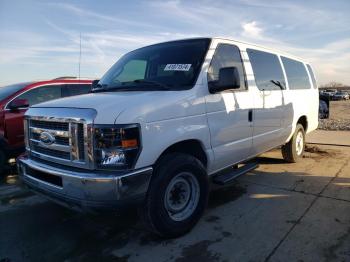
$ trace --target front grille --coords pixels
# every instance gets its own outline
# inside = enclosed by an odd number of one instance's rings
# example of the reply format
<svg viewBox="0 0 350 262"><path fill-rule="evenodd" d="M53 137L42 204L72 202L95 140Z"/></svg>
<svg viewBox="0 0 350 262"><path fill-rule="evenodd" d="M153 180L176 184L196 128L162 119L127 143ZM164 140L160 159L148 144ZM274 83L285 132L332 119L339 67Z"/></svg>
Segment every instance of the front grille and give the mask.
<svg viewBox="0 0 350 262"><path fill-rule="evenodd" d="M55 140L57 144L64 145L69 145L69 138L61 137L56 137Z"/></svg>
<svg viewBox="0 0 350 262"><path fill-rule="evenodd" d="M79 158L82 159L83 159L85 154L84 149L84 128L82 124L79 124L78 127L78 133L77 138L78 142L79 154Z"/></svg>
<svg viewBox="0 0 350 262"><path fill-rule="evenodd" d="M58 122L48 121L34 120L29 121L32 122L29 124L33 127L46 129L50 129L55 130L64 131L69 129L69 123L65 122Z"/></svg>
<svg viewBox="0 0 350 262"><path fill-rule="evenodd" d="M55 139L55 143L62 145L67 145L68 147L69 143L69 138L67 137L62 137L56 136ZM40 139L40 134L36 133L32 133L32 138L39 141Z"/></svg>
<svg viewBox="0 0 350 262"><path fill-rule="evenodd" d="M27 120L28 130L28 140L29 150L33 156L49 161L52 161L73 166L83 166L88 163L85 158L86 147L85 140L85 129L83 123L58 121L52 121L52 119L44 120L31 119L28 116Z"/></svg>
<svg viewBox="0 0 350 262"><path fill-rule="evenodd" d="M37 145L33 145L33 149L35 152L43 154L57 158L61 158L66 160L70 160L70 152L65 152L42 147Z"/></svg>

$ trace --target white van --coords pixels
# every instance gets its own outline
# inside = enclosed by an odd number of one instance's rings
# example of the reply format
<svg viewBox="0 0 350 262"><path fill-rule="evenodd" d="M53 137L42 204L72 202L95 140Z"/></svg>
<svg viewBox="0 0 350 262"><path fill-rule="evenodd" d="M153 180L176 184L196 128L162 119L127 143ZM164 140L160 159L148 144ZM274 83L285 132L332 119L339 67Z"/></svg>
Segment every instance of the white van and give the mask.
<svg viewBox="0 0 350 262"><path fill-rule="evenodd" d="M57 100L33 106L26 113L25 126L27 154L18 159L18 170L23 180L30 188L59 202L85 209L109 208L118 210L135 205L141 208L143 218L151 230L162 236L173 237L186 233L194 226L203 213L207 203L210 182L226 186L238 176L255 168L256 164L246 161L281 144L283 156L289 162L299 161L303 153L306 134L318 127L318 91L314 75L309 64L296 57L274 50L236 41L219 38L198 38L161 43L141 48L124 55L94 86L91 94Z"/></svg>

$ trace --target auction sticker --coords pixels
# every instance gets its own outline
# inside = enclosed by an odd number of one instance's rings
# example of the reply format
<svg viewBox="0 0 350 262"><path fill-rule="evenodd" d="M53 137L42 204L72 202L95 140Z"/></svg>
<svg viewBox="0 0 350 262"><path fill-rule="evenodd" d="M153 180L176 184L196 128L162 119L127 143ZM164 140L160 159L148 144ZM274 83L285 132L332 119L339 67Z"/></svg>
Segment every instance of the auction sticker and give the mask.
<svg viewBox="0 0 350 262"><path fill-rule="evenodd" d="M164 71L189 71L189 70L191 66L191 64L167 64L164 69Z"/></svg>

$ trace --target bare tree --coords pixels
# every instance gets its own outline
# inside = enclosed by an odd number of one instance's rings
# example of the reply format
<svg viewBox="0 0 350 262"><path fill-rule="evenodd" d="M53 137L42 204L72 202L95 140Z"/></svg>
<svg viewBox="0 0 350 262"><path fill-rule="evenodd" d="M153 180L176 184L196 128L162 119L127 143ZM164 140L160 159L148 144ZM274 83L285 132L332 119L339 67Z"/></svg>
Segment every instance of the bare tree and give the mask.
<svg viewBox="0 0 350 262"><path fill-rule="evenodd" d="M328 83L320 86L322 88L331 88L335 89L340 87L344 87L344 84L338 82L332 81Z"/></svg>

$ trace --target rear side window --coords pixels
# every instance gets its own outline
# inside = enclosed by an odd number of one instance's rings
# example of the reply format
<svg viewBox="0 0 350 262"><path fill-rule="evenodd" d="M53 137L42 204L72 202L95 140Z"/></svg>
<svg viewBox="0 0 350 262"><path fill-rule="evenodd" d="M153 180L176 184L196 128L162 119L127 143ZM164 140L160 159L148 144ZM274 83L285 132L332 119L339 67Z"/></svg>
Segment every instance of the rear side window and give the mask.
<svg viewBox="0 0 350 262"><path fill-rule="evenodd" d="M86 94L91 90L91 85L89 84L66 84L68 85L64 85L62 89L62 97L66 97L73 96L77 95Z"/></svg>
<svg viewBox="0 0 350 262"><path fill-rule="evenodd" d="M313 71L310 65L307 64L307 69L308 67L309 74L311 77L314 89L315 88L317 88L317 84L316 81Z"/></svg>
<svg viewBox="0 0 350 262"><path fill-rule="evenodd" d="M278 56L274 54L252 49L247 49L247 51L254 75L256 84L259 90L281 90L281 88L285 89L285 81L283 73L280 62Z"/></svg>
<svg viewBox="0 0 350 262"><path fill-rule="evenodd" d="M240 51L238 47L233 45L227 44L219 44L217 47L208 70L208 82L217 81L219 76L219 69L227 67L236 67L238 71L240 79L240 90L246 90L244 71Z"/></svg>
<svg viewBox="0 0 350 262"><path fill-rule="evenodd" d="M289 86L289 89L293 90L306 89L310 89L311 87L308 75L305 67L303 63L295 60L284 57L281 57L283 65L285 69Z"/></svg>
<svg viewBox="0 0 350 262"><path fill-rule="evenodd" d="M50 85L46 86L43 86L32 89L28 91L17 97L19 99L27 99L28 101L30 106L40 103L48 101L55 99L61 98L61 85Z"/></svg>

